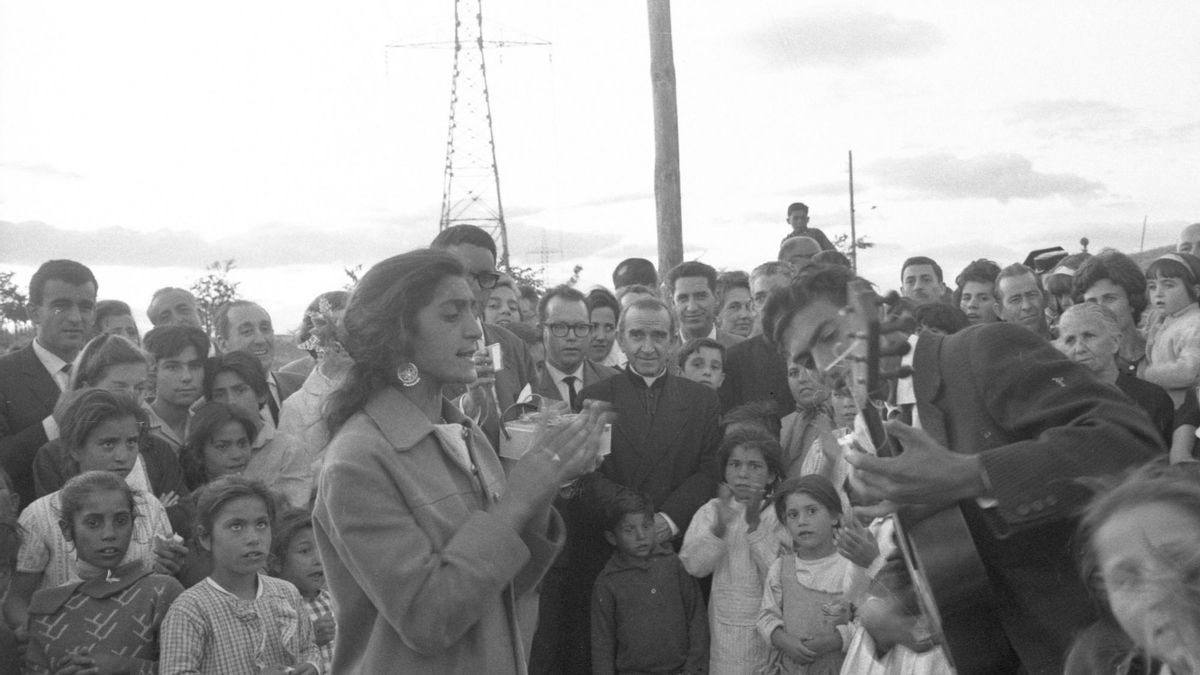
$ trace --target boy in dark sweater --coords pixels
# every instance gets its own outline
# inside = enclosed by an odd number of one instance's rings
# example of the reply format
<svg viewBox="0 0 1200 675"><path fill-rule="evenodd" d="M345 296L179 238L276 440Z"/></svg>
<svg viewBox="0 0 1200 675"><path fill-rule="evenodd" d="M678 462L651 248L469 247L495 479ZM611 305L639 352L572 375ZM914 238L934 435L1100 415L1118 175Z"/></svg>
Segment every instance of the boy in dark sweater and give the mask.
<svg viewBox="0 0 1200 675"><path fill-rule="evenodd" d="M696 580L687 573L676 555L667 544L655 542L654 510L647 497L631 491L623 491L607 508L604 538L617 549L595 582L591 607L592 661L593 673L607 675L631 673L671 673L702 674L708 671L709 639L706 609Z"/></svg>

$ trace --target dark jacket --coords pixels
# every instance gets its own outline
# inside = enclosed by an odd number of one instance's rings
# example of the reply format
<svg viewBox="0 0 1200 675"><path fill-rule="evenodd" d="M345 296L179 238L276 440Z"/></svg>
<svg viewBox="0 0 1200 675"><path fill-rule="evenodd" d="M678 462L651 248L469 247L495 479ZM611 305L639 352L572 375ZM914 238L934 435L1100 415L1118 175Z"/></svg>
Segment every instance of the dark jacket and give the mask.
<svg viewBox="0 0 1200 675"><path fill-rule="evenodd" d="M12 480L22 506L32 503L35 498L33 464L37 451L48 440L41 422L52 413L61 392L58 386L29 344L17 352L0 356L0 462Z"/></svg>

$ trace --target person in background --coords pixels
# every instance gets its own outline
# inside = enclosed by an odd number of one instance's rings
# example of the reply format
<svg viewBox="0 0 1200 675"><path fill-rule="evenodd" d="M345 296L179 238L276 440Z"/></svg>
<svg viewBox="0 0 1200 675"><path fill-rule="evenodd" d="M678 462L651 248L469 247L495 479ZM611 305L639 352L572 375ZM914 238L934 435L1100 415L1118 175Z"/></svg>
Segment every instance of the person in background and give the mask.
<svg viewBox="0 0 1200 675"><path fill-rule="evenodd" d="M1181 407L1187 390L1195 388L1200 379L1200 306L1196 303L1200 293L1200 258L1186 253L1168 253L1155 260L1146 268L1147 291L1151 304L1157 313L1153 322L1147 326L1146 357L1139 369L1139 376L1166 389L1177 409Z"/></svg>
<svg viewBox="0 0 1200 675"><path fill-rule="evenodd" d="M303 510L289 510L277 516L271 544L271 557L268 567L271 574L294 585L299 592L313 628L314 640L321 658L318 670L322 673L329 673L332 661L332 643L336 630L332 612L331 596L326 586L323 567L315 544L311 514Z"/></svg>
<svg viewBox="0 0 1200 675"><path fill-rule="evenodd" d="M154 360L153 376L155 381L156 397L148 409L148 431L163 440L177 453L184 443L191 406L203 395L205 355L209 352L210 345L208 337L198 328L180 325L163 325L153 329L145 335L144 346Z"/></svg>
<svg viewBox="0 0 1200 675"><path fill-rule="evenodd" d="M643 258L628 258L619 263L614 269L612 276L613 289L620 297L620 291L627 286L638 285L653 289L657 288L659 283L658 274L653 263Z"/></svg>
<svg viewBox="0 0 1200 675"><path fill-rule="evenodd" d="M638 284L632 284L618 289L615 294L620 305L622 311L631 304L636 301L645 298L658 298L658 293L654 288Z"/></svg>
<svg viewBox="0 0 1200 675"><path fill-rule="evenodd" d="M299 328L296 333L296 345L308 354L283 365L279 372L297 374L307 378L318 364L320 359L317 341L313 339L314 332L327 332L327 317L333 316L344 309L348 295L348 291L336 290L323 293L312 300L306 308Z"/></svg>
<svg viewBox="0 0 1200 675"><path fill-rule="evenodd" d="M136 345L141 346L141 337L130 307L125 302L118 300L102 300L95 305L93 330L95 334L109 334L120 335L128 339Z"/></svg>
<svg viewBox="0 0 1200 675"><path fill-rule="evenodd" d="M52 412L61 392L68 388L69 365L87 340L93 321L98 283L90 269L73 260L51 260L41 265L31 278L27 311L35 330L35 337L26 347L0 357L0 463L11 479L22 504L34 501L35 487L32 468L38 449L50 439L53 422Z"/></svg>
<svg viewBox="0 0 1200 675"><path fill-rule="evenodd" d="M996 278L995 285L997 301L996 310L1002 321L1023 326L1047 341L1052 339L1045 313L1045 295L1039 278L1031 269L1018 262L1003 268Z"/></svg>
<svg viewBox="0 0 1200 675"><path fill-rule="evenodd" d="M623 354L616 344L617 330L617 319L621 310L620 300L606 289L598 287L591 290L587 295L587 302L592 329L588 347L588 359L595 363L615 368L623 367L625 363Z"/></svg>
<svg viewBox="0 0 1200 675"><path fill-rule="evenodd" d="M153 327L167 326L182 326L196 328L202 328L195 296L191 292L181 288L171 287L164 287L154 292L146 313Z"/></svg>
<svg viewBox="0 0 1200 675"><path fill-rule="evenodd" d="M1001 320L995 288L996 280L1000 272L999 264L987 259L977 259L968 264L955 279L956 289L954 293L954 302L966 315L969 325L997 322Z"/></svg>
<svg viewBox="0 0 1200 675"><path fill-rule="evenodd" d="M724 363L725 379L719 391L723 410L728 411L738 405L770 399L782 415L793 409L795 404L789 389L786 363L782 355L768 341L761 331L761 310L773 290L786 287L790 282L795 270L787 262L770 261L756 267L750 274L750 284L756 317L752 337L727 349Z"/></svg>
<svg viewBox="0 0 1200 675"><path fill-rule="evenodd" d="M717 291L717 273L713 267L698 261L685 261L668 272L665 283L670 290L670 298L675 313L681 343L694 338L703 337L714 339L728 347L745 339L716 327L716 312L719 302Z"/></svg>
<svg viewBox="0 0 1200 675"><path fill-rule="evenodd" d="M920 305L915 308L913 315L918 330L925 330L934 331L947 335L955 333L968 326L968 320L964 312L960 308L938 302Z"/></svg>
<svg viewBox="0 0 1200 675"><path fill-rule="evenodd" d="M1042 276L1042 283L1045 290L1047 322L1055 336L1059 316L1075 302L1074 283L1074 278L1079 267L1092 257L1090 253L1083 252L1066 256L1048 272Z"/></svg>
<svg viewBox="0 0 1200 675"><path fill-rule="evenodd" d="M501 275L490 295L484 313L484 323L499 325L508 328L514 323L520 323L520 297L515 283L509 275Z"/></svg>
<svg viewBox="0 0 1200 675"><path fill-rule="evenodd" d="M517 288L519 296L520 322L536 327L537 321L537 307L540 300L540 296L536 288L528 284L519 284Z"/></svg>
<svg viewBox="0 0 1200 675"><path fill-rule="evenodd" d="M813 238L806 236L792 236L782 241L778 254L778 261L787 263L797 270L801 270L812 264L813 258L821 252L820 244Z"/></svg>
<svg viewBox="0 0 1200 675"><path fill-rule="evenodd" d="M730 271L719 274L717 280L717 292L719 303L716 320L717 327L744 338L748 338L752 333L755 323L755 314L751 295L748 275L741 271Z"/></svg>
<svg viewBox="0 0 1200 675"><path fill-rule="evenodd" d="M1121 345L1117 357L1118 366L1125 372L1136 376L1137 369L1145 357L1145 336L1138 328L1148 304L1146 292L1146 277L1140 266L1129 256L1111 249L1106 249L1082 263L1073 278L1073 291L1076 302L1098 303L1110 309L1117 317L1122 333Z"/></svg>
<svg viewBox="0 0 1200 675"><path fill-rule="evenodd" d="M278 426L279 414L283 401L301 388L305 379L304 375L274 371L275 337L271 316L261 305L247 300L233 300L218 307L213 323L217 346L223 354L239 351L249 354L259 361L267 378L269 393L266 404L273 425Z"/></svg>
<svg viewBox="0 0 1200 675"><path fill-rule="evenodd" d="M910 300L917 306L941 301L945 293L945 289L942 268L933 259L923 256L916 256L907 259L902 265L901 275L902 289L902 296Z"/></svg>
<svg viewBox="0 0 1200 675"><path fill-rule="evenodd" d="M1194 255L1200 255L1200 223L1195 223L1185 227L1181 232L1176 247L1176 252L1183 253L1188 253Z"/></svg>
<svg viewBox="0 0 1200 675"><path fill-rule="evenodd" d="M680 373L683 377L706 386L714 390L718 390L724 380L725 374L723 368L725 356L725 347L715 340L707 338L696 338L686 342L680 349L676 357Z"/></svg>
<svg viewBox="0 0 1200 675"><path fill-rule="evenodd" d="M806 204L797 202L789 205L786 214L786 221L792 229L786 238L804 236L814 239L818 244L821 250L835 250L835 247L822 230L809 227L809 209Z"/></svg>

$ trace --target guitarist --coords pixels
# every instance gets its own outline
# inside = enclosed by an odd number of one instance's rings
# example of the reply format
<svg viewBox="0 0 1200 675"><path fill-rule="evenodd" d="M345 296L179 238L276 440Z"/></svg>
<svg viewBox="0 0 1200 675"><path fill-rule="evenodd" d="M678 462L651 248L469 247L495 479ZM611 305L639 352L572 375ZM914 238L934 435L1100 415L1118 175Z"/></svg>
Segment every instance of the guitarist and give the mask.
<svg viewBox="0 0 1200 675"><path fill-rule="evenodd" d="M986 571L1009 646L998 672L1061 673L1064 656L1076 632L1096 619L1094 610L1072 560L1070 540L1077 510L1089 494L1075 479L1114 473L1146 461L1165 449L1147 417L1114 388L1103 384L1036 335L1017 325L1000 323L975 326L950 336L921 333L914 349L915 426L889 421L885 429L904 449L898 457L882 458L855 451L848 452L853 485L869 515L884 515L902 505L945 507L959 503ZM847 306L847 285L856 277L845 267L817 266L803 271L791 285L772 294L764 310L764 331L792 362L825 371L853 345L854 319L842 310Z"/></svg>

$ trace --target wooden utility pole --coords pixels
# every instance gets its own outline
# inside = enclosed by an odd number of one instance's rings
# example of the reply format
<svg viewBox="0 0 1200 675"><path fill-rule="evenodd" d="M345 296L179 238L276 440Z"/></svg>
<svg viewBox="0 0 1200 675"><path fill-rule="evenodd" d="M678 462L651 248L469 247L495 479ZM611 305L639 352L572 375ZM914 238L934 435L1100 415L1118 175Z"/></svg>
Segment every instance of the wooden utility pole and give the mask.
<svg viewBox="0 0 1200 675"><path fill-rule="evenodd" d="M654 179L658 242L658 269L660 278L683 260L682 243L681 198L677 101L669 0L647 0L648 6L651 61L651 73L655 142L655 164Z"/></svg>
<svg viewBox="0 0 1200 675"><path fill-rule="evenodd" d="M851 269L857 272L857 247L854 193L853 162L852 151L848 151L849 181L850 215L850 253Z"/></svg>

